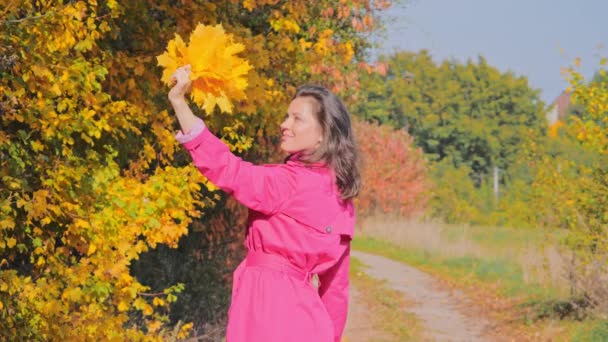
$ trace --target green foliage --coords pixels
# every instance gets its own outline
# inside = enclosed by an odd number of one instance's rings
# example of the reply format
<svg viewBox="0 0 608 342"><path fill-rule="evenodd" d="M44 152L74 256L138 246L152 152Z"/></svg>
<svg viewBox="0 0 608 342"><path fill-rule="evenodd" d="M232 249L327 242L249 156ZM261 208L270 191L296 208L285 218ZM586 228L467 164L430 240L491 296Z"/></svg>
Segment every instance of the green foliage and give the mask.
<svg viewBox="0 0 608 342"><path fill-rule="evenodd" d="M469 176L470 170L465 166L457 168L447 159L432 164L430 178L434 180L433 196L429 208L429 215L432 217L439 217L448 223L472 222L479 215L480 211L475 204L477 203L478 191L473 182Z"/></svg>
<svg viewBox="0 0 608 342"><path fill-rule="evenodd" d="M574 342L600 341L604 341L608 340L608 320L599 320L591 323L578 330L571 340Z"/></svg>
<svg viewBox="0 0 608 342"><path fill-rule="evenodd" d="M539 98L538 91L530 88L525 77L517 77L510 72L502 73L492 67L480 56L476 62L470 61L463 63L451 60L436 64L426 50L418 53L402 52L382 57L379 62L388 65L388 72L364 74L361 78L361 99L352 112L363 119L406 129L431 161L431 178L435 184L429 214L434 217L440 217L447 222L464 222L476 224L529 226L531 218L535 216L529 209L528 203L532 195L529 187L534 177L527 168L525 151L530 142L545 144L547 124L543 114L544 104ZM499 197L495 199L492 170L495 166L499 168Z"/></svg>
<svg viewBox="0 0 608 342"><path fill-rule="evenodd" d="M477 62L469 61L462 63L455 61L445 61L437 65L425 50L418 53L398 52L380 60L390 65L386 76L375 74L362 78L362 100L353 113L363 118L406 128L424 152L433 156L435 160L450 159L456 167L465 166L471 170L470 176L479 186L483 177L488 174L493 166L508 170L522 146L527 130L532 129L542 136L546 129L546 122L543 116L544 103L539 99L538 91L529 88L526 77L517 77L510 73L501 73L480 56Z"/></svg>

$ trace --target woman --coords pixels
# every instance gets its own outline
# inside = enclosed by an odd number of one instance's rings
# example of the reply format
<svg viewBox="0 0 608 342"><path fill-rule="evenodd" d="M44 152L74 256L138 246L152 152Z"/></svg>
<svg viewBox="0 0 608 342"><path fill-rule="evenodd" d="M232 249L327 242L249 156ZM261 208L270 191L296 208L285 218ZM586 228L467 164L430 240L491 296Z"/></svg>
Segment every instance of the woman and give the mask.
<svg viewBox="0 0 608 342"><path fill-rule="evenodd" d="M281 149L290 154L284 164L255 166L233 155L225 144L208 131L203 121L194 115L186 102L185 95L190 86L189 65L178 69L173 75L175 83L168 95L182 129L176 137L190 153L197 168L213 183L234 197L250 209L249 224L246 240L247 256L234 272L232 296L226 336L227 342L339 341L346 322L348 295L348 275L350 244L354 228L354 212L352 200L359 192L360 184L357 153L348 113L342 102L326 88L315 86L300 87L288 108L286 117L281 126ZM313 275L318 275L318 285L310 281Z"/></svg>

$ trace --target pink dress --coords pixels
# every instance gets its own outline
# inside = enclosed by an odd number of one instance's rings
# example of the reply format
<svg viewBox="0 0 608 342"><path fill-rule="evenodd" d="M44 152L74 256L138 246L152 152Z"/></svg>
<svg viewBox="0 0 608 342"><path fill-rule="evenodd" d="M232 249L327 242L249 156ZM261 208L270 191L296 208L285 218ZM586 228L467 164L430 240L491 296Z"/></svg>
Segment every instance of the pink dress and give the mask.
<svg viewBox="0 0 608 342"><path fill-rule="evenodd" d="M348 276L350 244L354 229L354 209L351 201L342 201L331 170L320 165L307 166L298 160L289 160L284 164L256 166L233 155L225 144L206 129L202 121L187 135L178 134L177 138L190 153L195 166L213 183L234 197L250 209L249 226L245 244L248 251L247 257L234 272L231 306L229 310L226 342L300 342L319 342L340 341L346 320L348 299ZM318 289L311 282L312 274L317 274L320 282Z"/></svg>

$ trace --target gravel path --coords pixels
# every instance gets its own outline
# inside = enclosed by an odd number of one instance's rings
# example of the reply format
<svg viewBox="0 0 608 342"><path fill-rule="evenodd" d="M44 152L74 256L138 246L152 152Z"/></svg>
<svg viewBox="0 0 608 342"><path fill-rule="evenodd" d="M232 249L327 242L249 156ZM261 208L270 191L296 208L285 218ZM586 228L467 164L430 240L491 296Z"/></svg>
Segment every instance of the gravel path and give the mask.
<svg viewBox="0 0 608 342"><path fill-rule="evenodd" d="M386 281L388 286L403 293L404 297L413 304L405 309L417 316L423 326L425 341L447 341L461 342L489 341L484 336L483 332L490 325L487 321L478 317L470 317L463 313L463 307L465 307L464 296L457 291L447 291L440 288L433 277L413 267L383 257L357 251L352 251L352 256L358 259L367 266L365 273L374 278ZM365 326L364 309L358 307L356 298L357 294L356 290L353 292L349 317L345 334L347 341L366 341L365 337L374 335L367 334L362 331Z"/></svg>

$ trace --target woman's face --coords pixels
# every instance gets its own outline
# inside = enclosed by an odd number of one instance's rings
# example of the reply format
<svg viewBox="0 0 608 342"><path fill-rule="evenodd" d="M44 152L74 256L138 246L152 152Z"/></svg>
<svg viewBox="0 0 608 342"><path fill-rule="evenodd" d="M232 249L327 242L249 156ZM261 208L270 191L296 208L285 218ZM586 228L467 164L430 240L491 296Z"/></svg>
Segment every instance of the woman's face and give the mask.
<svg viewBox="0 0 608 342"><path fill-rule="evenodd" d="M308 97L296 97L290 104L288 108L286 118L280 127L282 133L280 146L282 150L290 154L298 152L306 152L311 153L319 147L323 139L323 133L322 128L316 117L315 112L317 106L314 98Z"/></svg>

